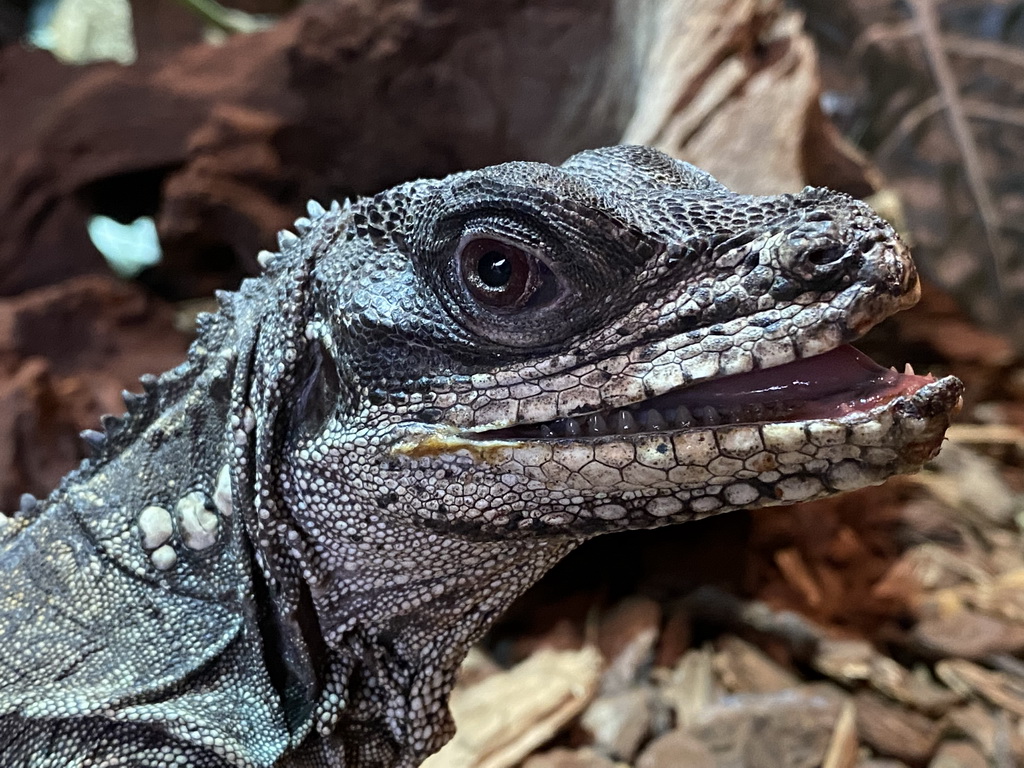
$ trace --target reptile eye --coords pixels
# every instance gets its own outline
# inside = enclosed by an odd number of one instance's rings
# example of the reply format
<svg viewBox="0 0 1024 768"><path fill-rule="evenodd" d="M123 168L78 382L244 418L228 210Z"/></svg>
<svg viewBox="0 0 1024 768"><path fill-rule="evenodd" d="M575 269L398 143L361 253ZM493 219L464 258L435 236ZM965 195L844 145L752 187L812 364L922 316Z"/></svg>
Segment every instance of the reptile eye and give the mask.
<svg viewBox="0 0 1024 768"><path fill-rule="evenodd" d="M461 278L470 293L479 303L495 309L521 308L533 304L548 291L540 290L554 280L550 270L531 252L506 242L489 237L476 237L462 242L457 253Z"/></svg>

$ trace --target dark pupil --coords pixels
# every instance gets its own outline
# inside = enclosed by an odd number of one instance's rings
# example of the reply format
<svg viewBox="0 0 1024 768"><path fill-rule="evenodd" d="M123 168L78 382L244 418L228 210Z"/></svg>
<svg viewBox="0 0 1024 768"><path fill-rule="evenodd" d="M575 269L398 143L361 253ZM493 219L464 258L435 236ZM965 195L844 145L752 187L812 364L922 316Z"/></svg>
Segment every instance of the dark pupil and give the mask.
<svg viewBox="0 0 1024 768"><path fill-rule="evenodd" d="M500 288L508 284L512 275L512 264L505 254L497 251L489 251L481 256L478 263L478 272L482 283L493 288Z"/></svg>
<svg viewBox="0 0 1024 768"><path fill-rule="evenodd" d="M502 310L510 310L524 307L537 290L536 279L540 268L534 256L522 248L490 238L480 237L468 241L461 246L458 256L463 284L477 301L486 306Z"/></svg>

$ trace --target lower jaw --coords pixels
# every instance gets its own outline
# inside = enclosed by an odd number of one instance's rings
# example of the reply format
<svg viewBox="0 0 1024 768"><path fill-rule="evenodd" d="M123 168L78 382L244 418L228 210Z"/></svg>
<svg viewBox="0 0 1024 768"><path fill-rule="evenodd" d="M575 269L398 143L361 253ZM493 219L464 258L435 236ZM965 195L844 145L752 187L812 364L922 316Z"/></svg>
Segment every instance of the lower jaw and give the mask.
<svg viewBox="0 0 1024 768"><path fill-rule="evenodd" d="M459 445L487 464L506 466L510 460L528 477L551 486L619 497L623 494L693 493L738 482L764 483L766 488L778 483L784 494L771 503L802 500L786 483L803 488L814 487L816 495L825 495L881 482L893 475L916 471L938 452L951 416L958 410L963 384L949 376L865 412L852 412L835 419L812 419L761 424L693 428L663 433L644 433L575 439L497 441L487 444L463 442ZM813 483L795 479L817 478Z"/></svg>

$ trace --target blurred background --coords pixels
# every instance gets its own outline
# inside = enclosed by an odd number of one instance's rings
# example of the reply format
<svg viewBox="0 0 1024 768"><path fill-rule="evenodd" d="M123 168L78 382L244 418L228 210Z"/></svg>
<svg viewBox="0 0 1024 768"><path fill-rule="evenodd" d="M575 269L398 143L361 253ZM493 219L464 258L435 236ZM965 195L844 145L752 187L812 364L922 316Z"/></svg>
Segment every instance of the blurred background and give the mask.
<svg viewBox="0 0 1024 768"><path fill-rule="evenodd" d="M519 158L558 162L580 149L622 142L649 144L703 167L738 192L779 193L822 184L866 199L903 232L927 281L921 305L877 328L861 346L882 363L959 375L968 385L965 408L940 457L925 473L834 500L593 541L570 558L518 603L471 659L453 702L464 733L431 766L573 768L689 766L1011 768L1024 760L1024 2L954 0L241 0L0 0L0 508L15 509L22 491L45 495L86 452L77 432L122 409L119 391L178 363L213 292L258 272L255 254L305 210L305 203L373 193L400 182Z"/></svg>

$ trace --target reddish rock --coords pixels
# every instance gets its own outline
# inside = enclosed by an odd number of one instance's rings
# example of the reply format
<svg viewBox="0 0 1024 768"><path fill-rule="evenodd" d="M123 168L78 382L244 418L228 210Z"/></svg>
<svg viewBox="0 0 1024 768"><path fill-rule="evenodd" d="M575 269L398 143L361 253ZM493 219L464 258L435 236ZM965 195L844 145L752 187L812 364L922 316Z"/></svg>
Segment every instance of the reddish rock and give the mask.
<svg viewBox="0 0 1024 768"><path fill-rule="evenodd" d="M100 276L74 278L59 284L0 301L0 435L0 509L12 510L22 492L44 495L85 455L85 446L77 435L83 428L98 428L98 417L104 413L122 413L121 389L139 391L138 376L145 372L159 373L182 362L188 339L173 327L173 311L169 306L147 296L140 287Z"/></svg>
<svg viewBox="0 0 1024 768"><path fill-rule="evenodd" d="M164 55L143 55L135 65L60 66L46 53L9 46L0 53L0 177L0 296L102 269L103 261L86 237L85 222L94 213L128 221L143 214L156 217L166 260L159 273L164 289L178 295L199 295L215 284L232 288L242 273L255 269L254 254L261 247L273 247L275 231L301 213L306 199L375 192L409 178L438 175L509 159L531 158L559 161L576 149L613 143L621 133L632 93L599 93L609 80L601 75L615 61L605 53L615 31L610 14L588 1L557 5L495 1L478 13L456 0L305 3L264 32L230 37L223 45L191 45L169 54L165 46L189 38L188 27L153 42Z"/></svg>

